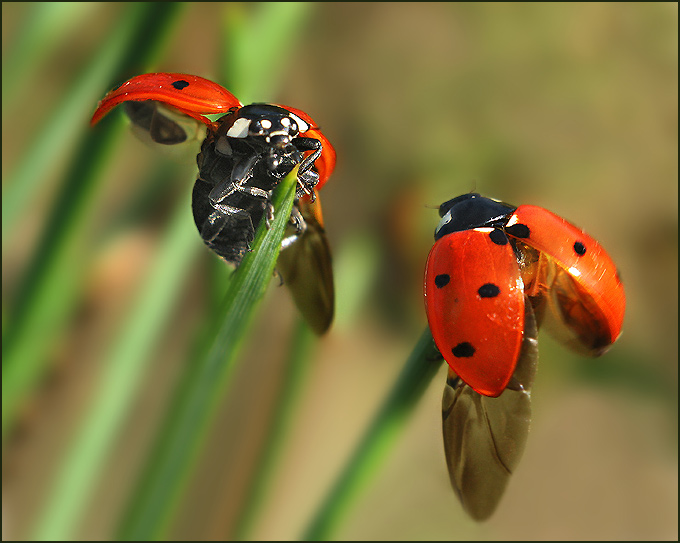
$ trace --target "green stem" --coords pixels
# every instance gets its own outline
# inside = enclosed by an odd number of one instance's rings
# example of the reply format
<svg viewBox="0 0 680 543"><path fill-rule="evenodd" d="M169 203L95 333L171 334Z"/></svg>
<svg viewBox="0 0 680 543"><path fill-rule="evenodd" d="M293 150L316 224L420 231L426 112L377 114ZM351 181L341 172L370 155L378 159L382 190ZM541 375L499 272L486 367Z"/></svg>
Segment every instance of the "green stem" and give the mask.
<svg viewBox="0 0 680 543"><path fill-rule="evenodd" d="M15 230L16 223L31 203L31 197L39 193L45 179L49 179L50 172L61 156L69 154L79 135L89 128L88 123L97 103L111 84L122 73L141 71L156 55L170 27L178 15L181 4L147 3L134 3L126 8L114 30L78 76L53 110L53 114L36 131L36 139L31 142L4 184L2 203L2 239L4 243ZM78 180L83 176L77 169L69 174Z"/></svg>
<svg viewBox="0 0 680 543"><path fill-rule="evenodd" d="M54 149L63 150L60 146L72 129L82 132L82 141L65 176L64 184L52 209L41 239L25 272L15 300L11 300L9 315L3 326L2 427L3 445L23 400L32 390L48 362L46 354L68 320L77 298L87 266L87 245L101 187L101 175L117 132L110 124L122 129L121 117L113 116L103 120L97 130L90 131L83 113L83 103L96 105L95 91L100 98L112 74L148 61L156 47L148 48L132 57L132 50L146 39L160 38L173 20L176 8L159 11L151 4L134 5L130 7L107 44L116 46L112 51L102 50L92 63L94 75L87 72L83 88L74 93L77 98L67 98L52 119L47 121L30 153L10 178L3 194L3 236L16 235L13 220L26 206L31 194L39 191L38 183L44 178L54 159ZM98 91L91 89L99 81ZM92 112L89 106L85 116Z"/></svg>
<svg viewBox="0 0 680 543"><path fill-rule="evenodd" d="M297 173L296 167L279 186L273 199L276 213L270 229L261 223L252 248L232 277L226 296L221 319L216 322L210 347L200 359L188 365L177 390L159 436L150 455L138 488L119 527L118 539L140 541L165 538L168 530L213 418L230 382L238 352L254 315L255 306L261 300L272 277L285 227L289 219L294 198Z"/></svg>
<svg viewBox="0 0 680 543"><path fill-rule="evenodd" d="M191 256L202 248L189 214L187 198L181 198L153 266L149 270L146 280L139 290L139 295L122 332L114 341L112 354L105 363L105 370L98 384L98 390L92 394L94 401L58 472L56 481L48 495L43 514L36 522L36 530L31 539L38 540L73 540L83 511L115 440L128 414L148 368L146 364L167 320L172 314L171 309L182 292L181 286L189 271L194 260Z"/></svg>
<svg viewBox="0 0 680 543"><path fill-rule="evenodd" d="M341 519L370 477L375 475L383 457L387 453L405 424L407 418L437 372L443 360L436 349L428 327L423 334L404 366L398 378L340 476L302 536L302 540L311 541L327 540L336 528Z"/></svg>
<svg viewBox="0 0 680 543"><path fill-rule="evenodd" d="M298 323L291 342L291 347L287 363L283 370L283 382L279 391L278 397L274 403L275 409L270 421L267 437L260 449L260 456L256 464L253 479L249 487L231 539L242 541L249 538L254 520L263 503L268 485L271 484L277 462L280 457L291 423L301 388L309 368L311 349L315 342L316 337L302 318L298 318Z"/></svg>

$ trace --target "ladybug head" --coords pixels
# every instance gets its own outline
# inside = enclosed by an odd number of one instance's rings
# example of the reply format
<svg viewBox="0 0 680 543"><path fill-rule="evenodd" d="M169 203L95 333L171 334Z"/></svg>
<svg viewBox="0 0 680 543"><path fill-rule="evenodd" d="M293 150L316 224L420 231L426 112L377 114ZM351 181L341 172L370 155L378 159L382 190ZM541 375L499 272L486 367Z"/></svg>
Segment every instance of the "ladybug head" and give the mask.
<svg viewBox="0 0 680 543"><path fill-rule="evenodd" d="M495 227L504 225L510 215L516 208L508 204L482 196L476 193L469 193L457 197L443 203L439 208L439 214L442 219L435 231L435 240L453 232L462 231L482 227Z"/></svg>
<svg viewBox="0 0 680 543"><path fill-rule="evenodd" d="M255 138L262 139L266 144L281 148L287 145L302 132L309 129L308 124L298 116L283 108L272 104L265 104L257 103L242 107L236 111L232 123L225 132L227 136L233 138Z"/></svg>

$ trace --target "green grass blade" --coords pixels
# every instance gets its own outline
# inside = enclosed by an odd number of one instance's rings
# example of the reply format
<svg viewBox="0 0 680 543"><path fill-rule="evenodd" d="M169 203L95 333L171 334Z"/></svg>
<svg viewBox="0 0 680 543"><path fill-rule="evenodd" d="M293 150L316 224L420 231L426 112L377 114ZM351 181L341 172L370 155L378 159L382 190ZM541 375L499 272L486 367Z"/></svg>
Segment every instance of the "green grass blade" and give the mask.
<svg viewBox="0 0 680 543"><path fill-rule="evenodd" d="M310 541L322 541L331 538L341 519L370 477L374 476L384 457L405 425L407 418L439 369L443 360L434 346L431 334L428 327L423 334L407 361L392 389L387 396L349 461L304 533L301 540Z"/></svg>
<svg viewBox="0 0 680 543"><path fill-rule="evenodd" d="M249 7L244 4L232 4L224 11L221 81L245 103L256 101L271 101L277 93L283 70L291 68L290 62L282 62L282 58L291 54L302 41L314 4L301 2L268 2ZM304 322L300 319L291 344L291 350L283 373L284 379L273 411L270 415L269 429L252 472L252 479L248 487L232 532L228 537L240 540L248 537L262 505L276 470L278 460L284 446L295 407L309 365L311 348L316 339ZM252 32L253 27L260 30L256 33Z"/></svg>
<svg viewBox="0 0 680 543"><path fill-rule="evenodd" d="M14 98L24 89L30 73L39 67L46 57L73 32L80 22L91 16L96 7L94 3L60 2L37 2L31 4L13 42L6 46L8 53L3 55L2 72L2 109L3 115L13 104Z"/></svg>
<svg viewBox="0 0 680 543"><path fill-rule="evenodd" d="M82 133L81 142L66 173L64 184L48 219L40 242L25 273L16 298L3 323L2 425L3 443L21 402L30 391L47 363L45 355L67 321L82 282L81 278L86 269L85 256L90 224L95 210L101 176L115 137L122 124L120 117L114 115L103 120L97 130L90 131L87 122L92 108L114 74L131 69L150 60L155 55L156 47L149 44L141 52L137 47L146 40L160 39L174 19L175 8L159 12L151 3L131 6L114 32L121 35L107 42L116 44L115 53L104 48L92 63L96 76L86 75L82 90L74 93L81 100L89 100L76 104L71 97L55 113L55 117L47 122L37 145L8 182L7 190L3 192L3 237L13 232L11 214L17 213L28 203L24 189L36 190L37 179L50 167L53 148L60 148L59 142L76 130ZM99 61L108 68L104 72L98 67ZM12 211L5 215L5 207ZM44 152L36 152L44 146Z"/></svg>
<svg viewBox="0 0 680 543"><path fill-rule="evenodd" d="M283 372L283 380L276 401L272 404L276 406L270 420L265 442L261 446L259 457L240 512L238 516L233 534L230 539L241 541L248 539L255 519L264 501L266 492L274 474L287 437L300 393L309 369L313 345L316 341L316 336L300 316L290 344L291 348L287 362Z"/></svg>
<svg viewBox="0 0 680 543"><path fill-rule="evenodd" d="M118 536L124 540L140 540L159 539L165 537L187 480L193 468L210 423L230 381L236 357L253 318L256 305L262 298L271 279L286 224L290 216L295 193L297 167L280 184L274 196L275 218L270 228L260 225L251 251L233 275L226 295L221 319L216 322L210 346L199 360L187 366L186 373L182 379L158 439L149 458L138 489L121 524Z"/></svg>
<svg viewBox="0 0 680 543"><path fill-rule="evenodd" d="M42 517L38 518L32 540L73 540L82 514L120 429L128 414L148 366L145 362L150 359L154 346L171 314L172 307L182 293L181 287L194 261L193 257L202 247L189 212L188 198L183 198L179 203L154 262L148 271L146 279L139 289L139 296L127 319L123 330L112 343L113 348L109 359L105 361L105 370L98 384L98 390L91 395L95 400L70 448L65 455L56 480L48 496Z"/></svg>
<svg viewBox="0 0 680 543"><path fill-rule="evenodd" d="M11 234L18 217L30 204L30 198L40 190L40 184L59 157L69 153L77 139L87 125L97 103L114 78L129 71L138 71L156 55L165 34L179 12L180 4L146 3L131 3L121 17L120 22L70 87L54 110L54 114L36 132L37 138L31 143L13 171L8 174L2 200L2 239Z"/></svg>
<svg viewBox="0 0 680 543"><path fill-rule="evenodd" d="M115 131L105 130L86 140L75 160L83 173L83 177L74 177L67 186L72 187L74 182L80 182L80 186L72 194L72 199L68 200L64 191L62 200L58 202L41 241L25 274L12 313L8 314L3 331L2 420L3 442L12 424L19 406L41 374L46 363L45 354L49 349L52 339L59 336L59 324L67 320L68 309L75 298L80 282L82 270L74 269L73 263L85 260L82 239L83 232L79 230L86 221L88 203L93 197L95 177L103 162L103 155L112 143Z"/></svg>

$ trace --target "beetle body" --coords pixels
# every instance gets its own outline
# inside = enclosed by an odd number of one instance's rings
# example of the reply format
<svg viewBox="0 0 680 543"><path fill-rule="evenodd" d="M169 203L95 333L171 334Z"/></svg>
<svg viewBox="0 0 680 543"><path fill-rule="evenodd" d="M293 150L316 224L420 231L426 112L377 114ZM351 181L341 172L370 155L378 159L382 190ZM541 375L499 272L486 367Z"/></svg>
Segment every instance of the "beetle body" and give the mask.
<svg viewBox="0 0 680 543"><path fill-rule="evenodd" d="M427 318L435 344L450 367L442 403L443 436L446 460L452 486L466 511L476 520L484 520L493 514L520 459L527 439L531 415L530 395L538 359L537 329L542 326L568 347L582 354L598 356L604 353L620 335L625 309L625 294L614 262L595 239L557 215L540 207L525 205L517 207L475 194L467 194L445 202L439 209L441 220L435 231L435 241L427 260L424 289Z"/></svg>
<svg viewBox="0 0 680 543"><path fill-rule="evenodd" d="M281 249L286 249L302 238L307 226L306 215L315 221L315 216L301 211L316 208L317 192L326 182L334 169L336 156L333 147L308 114L300 110L275 104L257 103L243 106L234 95L216 83L197 76L174 73L151 73L134 77L108 93L99 104L90 123L94 125L115 106L123 104L134 127L146 140L162 146L179 145L201 133L195 126L203 127L205 135L197 159L199 171L192 195L193 216L199 232L206 245L228 263L238 266L254 240L255 231L263 220L268 225L273 218L272 193L282 179L298 166L296 198L290 220L293 229L283 241ZM321 223L315 222L310 234L303 238L316 252L311 265L323 261L316 285L310 288L325 292L324 299L333 300L333 286L328 243L313 238L326 235ZM323 322L330 324L333 309L325 306ZM216 122L209 119L207 114L223 114ZM309 255L314 251L298 251L298 255Z"/></svg>
<svg viewBox="0 0 680 543"><path fill-rule="evenodd" d="M216 130L209 131L197 159L199 171L192 198L193 215L198 229L205 243L214 251L228 262L238 265L254 238L255 230L263 219L267 221L272 220L271 194L278 184L295 166L300 165L298 176L297 197L314 196L319 177L313 166L321 151L319 140L299 136L301 119L278 106L267 104L253 104L239 109L219 119ZM298 235L305 226L296 206L291 219L296 225ZM304 154L310 150L315 152L306 160Z"/></svg>

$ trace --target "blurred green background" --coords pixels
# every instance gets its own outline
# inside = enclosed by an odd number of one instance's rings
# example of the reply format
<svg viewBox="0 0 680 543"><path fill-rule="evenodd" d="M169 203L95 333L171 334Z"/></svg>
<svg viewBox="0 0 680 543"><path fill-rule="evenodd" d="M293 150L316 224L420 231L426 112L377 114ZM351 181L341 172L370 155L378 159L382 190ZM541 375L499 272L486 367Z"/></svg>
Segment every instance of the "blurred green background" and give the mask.
<svg viewBox="0 0 680 543"><path fill-rule="evenodd" d="M677 411L678 321L677 3L314 3L300 9L298 21L269 44L255 16L262 4L195 3L184 7L156 45L160 51L144 70L198 74L226 85L244 101L273 101L305 110L317 121L338 152L337 170L321 195L327 232L333 248L338 303L334 328L312 347L314 360L302 386L287 441L251 536L256 539L295 539L304 530L426 325L422 299L422 274L441 202L472 190L516 205L529 203L545 207L585 229L603 244L620 268L628 300L623 335L609 353L597 360L581 359L541 335L539 372L533 391L533 424L525 455L495 516L478 525L464 515L449 485L441 440L440 400L446 372L442 369L368 487L348 512L335 536L341 539L678 539ZM191 159L179 167L124 132L112 145L100 188L91 200L82 243L73 264L75 304L34 341L45 348L43 373L25 397L3 447L3 539L29 538L79 424L93 399L117 334L127 321L176 203L185 200L186 217L191 221L188 195L195 172ZM229 538L272 410L298 317L286 291L274 279L242 356L232 391L224 403L170 531L175 539ZM2 3L3 105L3 201L19 164L55 149L36 144L53 112L74 94L92 57L127 13L125 4L76 4L63 24L46 4ZM74 538L110 539L175 382L200 337L205 315L221 299L220 278L225 274L195 232L195 248L143 375L142 388L99 476ZM104 76L102 84L78 95L67 121L71 131L56 133L51 140L58 149L47 170L30 179L30 194L9 228L3 204L3 332L13 324L17 299L62 186L78 186L76 144L94 136L87 120L111 84ZM270 85L230 80L230 51L224 51L225 32L237 32L268 45ZM47 30L30 34L26 22L47 11Z"/></svg>

